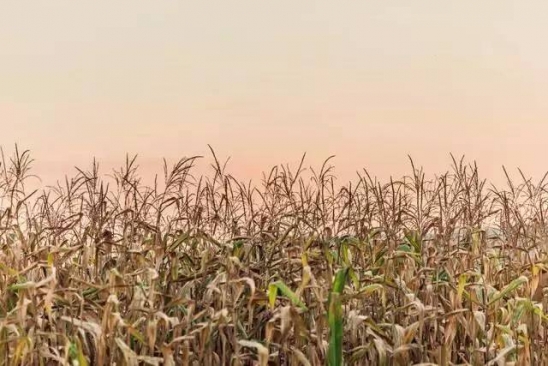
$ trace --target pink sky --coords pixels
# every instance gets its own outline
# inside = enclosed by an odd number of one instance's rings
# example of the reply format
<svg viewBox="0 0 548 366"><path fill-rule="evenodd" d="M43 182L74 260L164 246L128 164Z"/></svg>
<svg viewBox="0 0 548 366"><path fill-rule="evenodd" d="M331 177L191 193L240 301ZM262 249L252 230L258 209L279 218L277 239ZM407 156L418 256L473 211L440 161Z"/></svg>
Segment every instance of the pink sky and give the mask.
<svg viewBox="0 0 548 366"><path fill-rule="evenodd" d="M260 173L278 163L297 164L302 154L307 151L309 165L319 167L324 159L334 153L336 170L344 181L364 167L382 177L409 173L408 153L431 174L450 168L450 153L477 160L484 175L495 180L502 178L502 164L513 170L517 167L536 177L548 170L546 140L548 136L548 52L546 46L548 3L544 1L458 1L381 1L376 2L294 1L103 1L83 2L50 0L6 2L0 6L0 145L10 153L15 142L32 152L37 173L49 181L71 172L74 165L87 166L94 155L107 167L123 162L126 152L140 155L144 174L160 171L162 156L172 161L184 156L208 154L207 144L211 144L222 159L231 156L230 170L242 178L260 178Z"/></svg>

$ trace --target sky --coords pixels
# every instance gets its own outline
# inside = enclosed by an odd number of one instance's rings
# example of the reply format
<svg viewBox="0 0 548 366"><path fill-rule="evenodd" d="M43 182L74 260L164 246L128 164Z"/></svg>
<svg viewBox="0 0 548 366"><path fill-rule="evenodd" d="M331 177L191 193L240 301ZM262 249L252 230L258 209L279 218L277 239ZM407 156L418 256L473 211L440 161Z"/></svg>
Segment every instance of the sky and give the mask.
<svg viewBox="0 0 548 366"><path fill-rule="evenodd" d="M222 160L230 157L228 170L241 179L258 179L275 164L297 166L303 154L307 153L306 165L317 169L330 154L340 180L353 179L363 168L382 178L411 173L407 154L432 175L450 169L451 153L478 163L482 175L494 181L503 177L502 164L515 173L517 167L535 178L548 171L546 141L548 134L548 49L543 45L548 29L548 1L485 1L274 1L101 1L85 2L51 0L2 2L0 10L0 145L8 155L16 144L31 151L35 171L46 183L74 173L74 166L88 167L95 156L105 170L123 164L126 154L138 154L143 175L161 172L162 157L172 163L183 157L202 155L211 163L208 143Z"/></svg>

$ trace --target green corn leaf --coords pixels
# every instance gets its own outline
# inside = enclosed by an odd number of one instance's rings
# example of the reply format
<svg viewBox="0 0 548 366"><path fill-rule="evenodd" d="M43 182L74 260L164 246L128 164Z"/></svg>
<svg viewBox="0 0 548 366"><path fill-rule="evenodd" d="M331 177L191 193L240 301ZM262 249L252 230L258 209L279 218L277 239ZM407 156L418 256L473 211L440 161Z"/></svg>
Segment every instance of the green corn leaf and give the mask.
<svg viewBox="0 0 548 366"><path fill-rule="evenodd" d="M492 305L495 302L506 296L524 284L528 282L528 278L524 276L521 276L516 279L506 286L492 298L490 300L488 304L488 305Z"/></svg>
<svg viewBox="0 0 548 366"><path fill-rule="evenodd" d="M339 270L336 275L333 284L332 292L339 293L337 294L342 294L343 291L345 286L349 270L350 269L346 267Z"/></svg>
<svg viewBox="0 0 548 366"><path fill-rule="evenodd" d="M268 288L268 295L270 308L273 309L274 307L277 296L278 288L275 284L270 284Z"/></svg>
<svg viewBox="0 0 548 366"><path fill-rule="evenodd" d="M333 283L332 290L329 296L328 318L329 330L328 362L330 366L339 366L343 364L342 342L343 340L343 316L342 305L340 296L342 295L347 280L349 269L345 267L339 270L336 275Z"/></svg>
<svg viewBox="0 0 548 366"><path fill-rule="evenodd" d="M328 362L330 366L338 366L342 365L343 356L342 351L343 329L343 323L342 306L339 293L333 292L329 306L328 315L329 335Z"/></svg>
<svg viewBox="0 0 548 366"><path fill-rule="evenodd" d="M288 298L292 303L292 304L300 307L305 310L308 308L304 304L299 298L286 284L281 281L277 281L269 285L268 295L269 299L269 303L272 309L274 306L275 302L278 292L280 292L284 296Z"/></svg>

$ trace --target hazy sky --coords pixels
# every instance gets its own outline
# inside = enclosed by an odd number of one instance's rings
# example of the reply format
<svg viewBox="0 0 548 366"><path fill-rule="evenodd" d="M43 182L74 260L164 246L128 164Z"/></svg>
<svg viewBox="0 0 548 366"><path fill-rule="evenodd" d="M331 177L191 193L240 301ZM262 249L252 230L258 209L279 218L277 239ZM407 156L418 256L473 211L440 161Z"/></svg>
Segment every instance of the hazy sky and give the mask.
<svg viewBox="0 0 548 366"><path fill-rule="evenodd" d="M222 159L231 156L230 170L243 178L256 177L276 163L297 163L304 152L308 153L308 163L318 167L325 158L334 153L337 170L345 180L364 167L381 176L409 173L408 154L432 173L450 167L450 153L477 160L484 175L501 177L501 164L513 169L519 166L532 176L547 171L548 107L548 51L546 46L548 2L544 1L291 1L4 1L0 6L0 145L10 153L15 143L32 151L39 175L60 178L75 165L87 165L95 155L106 167L123 162L126 153L139 154L143 172L159 171L162 156L172 161L183 156L208 154L207 144L211 144Z"/></svg>

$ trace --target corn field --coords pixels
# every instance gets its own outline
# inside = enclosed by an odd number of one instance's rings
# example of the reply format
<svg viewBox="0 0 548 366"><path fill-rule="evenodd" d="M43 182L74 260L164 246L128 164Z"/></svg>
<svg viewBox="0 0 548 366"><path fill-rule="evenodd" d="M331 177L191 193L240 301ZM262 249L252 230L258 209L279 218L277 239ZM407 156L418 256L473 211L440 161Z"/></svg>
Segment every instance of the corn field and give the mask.
<svg viewBox="0 0 548 366"><path fill-rule="evenodd" d="M410 160L410 175L381 182L364 170L352 182L337 183L330 157L317 169L305 168L304 157L295 169L280 165L266 172L257 184L242 182L231 176L212 150L211 174L197 177L192 174L198 157L184 158L172 165L164 164L164 174L149 186L142 184L136 158L128 157L121 168L102 176L96 162L54 186L29 192L33 161L29 152L16 149L11 157L1 156L0 177L0 365L508 365L548 365L546 302L542 287L548 286L545 268L548 237L548 192L545 180L533 182L522 174L518 184L509 179L503 188L494 187L481 178L476 165L456 159L446 173L429 177Z"/></svg>

